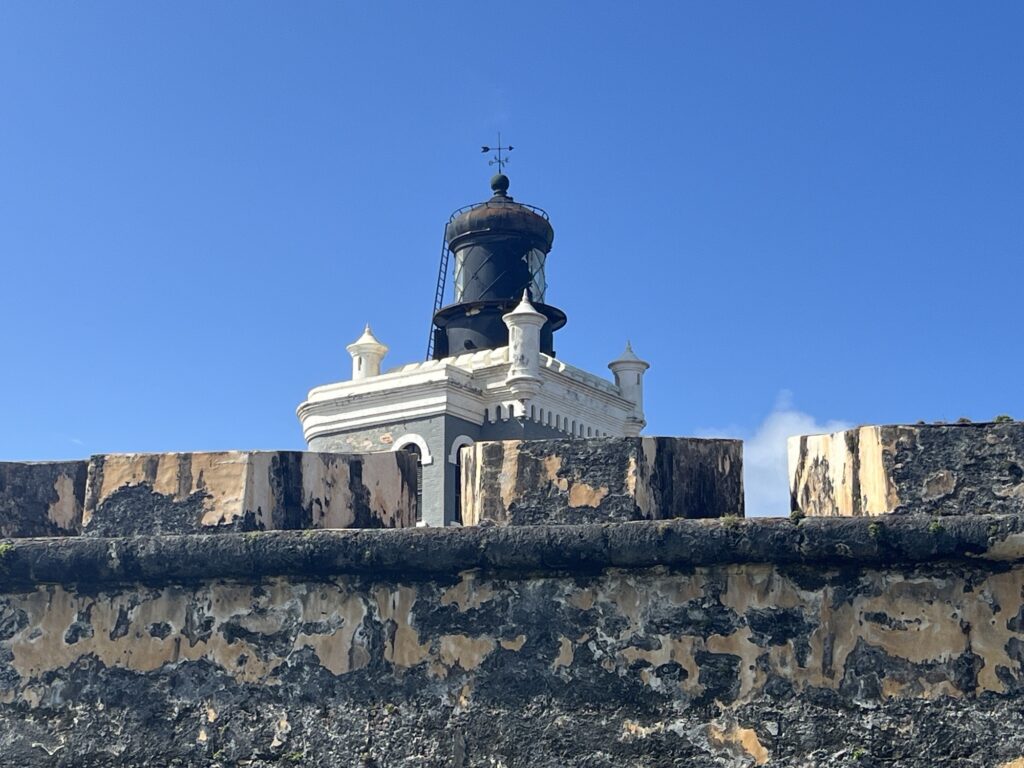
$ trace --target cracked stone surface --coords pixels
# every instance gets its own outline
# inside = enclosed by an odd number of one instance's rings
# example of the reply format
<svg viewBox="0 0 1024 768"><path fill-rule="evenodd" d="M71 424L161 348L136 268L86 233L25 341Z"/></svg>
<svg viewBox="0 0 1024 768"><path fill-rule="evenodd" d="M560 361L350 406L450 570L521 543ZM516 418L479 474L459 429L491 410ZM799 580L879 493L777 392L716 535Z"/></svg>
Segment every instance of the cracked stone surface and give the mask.
<svg viewBox="0 0 1024 768"><path fill-rule="evenodd" d="M81 533L87 463L83 461L61 462L0 462L0 537L71 536Z"/></svg>
<svg viewBox="0 0 1024 768"><path fill-rule="evenodd" d="M934 425L864 426L832 434L795 437L788 442L791 508L812 516L869 516L889 513L946 515L971 514L1024 514L1024 422Z"/></svg>
<svg viewBox="0 0 1024 768"><path fill-rule="evenodd" d="M1016 766L1024 750L1024 518L946 517L938 530L932 517L896 516L879 520L675 520L597 525L358 531L275 531L241 534L16 540L0 554L0 740L4 759L21 766L179 765L528 766Z"/></svg>
<svg viewBox="0 0 1024 768"><path fill-rule="evenodd" d="M0 534L13 538L36 536L111 536L321 528L352 528L407 527L415 524L416 474L414 458L397 452L361 455L302 452L230 452L95 455L87 461L43 463L0 463Z"/></svg>
<svg viewBox="0 0 1024 768"><path fill-rule="evenodd" d="M462 523L468 525L493 523L505 525L568 524L676 518L743 517L742 441L688 438L644 437L613 439L575 439L481 442L463 449L463 486Z"/></svg>

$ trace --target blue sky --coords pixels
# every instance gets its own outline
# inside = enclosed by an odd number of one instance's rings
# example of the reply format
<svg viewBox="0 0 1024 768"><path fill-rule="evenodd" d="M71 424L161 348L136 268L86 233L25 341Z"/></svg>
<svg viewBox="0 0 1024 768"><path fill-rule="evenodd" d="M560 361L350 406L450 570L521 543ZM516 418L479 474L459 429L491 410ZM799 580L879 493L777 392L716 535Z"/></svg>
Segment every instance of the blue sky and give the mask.
<svg viewBox="0 0 1024 768"><path fill-rule="evenodd" d="M424 350L443 224L453 208L485 198L491 170L478 149L499 131L514 145L511 194L548 210L557 234L548 270L549 299L570 315L556 347L565 360L601 373L628 337L653 366L646 380L649 433L726 434L748 437L748 461L778 462L778 432L833 424L1024 416L1021 289L1024 223L1024 6L1019 3L359 3L8 2L0 6L0 284L0 460L76 457L98 452L303 447L294 409L310 387L346 376L348 344L368 320L391 349L386 365L420 359Z"/></svg>

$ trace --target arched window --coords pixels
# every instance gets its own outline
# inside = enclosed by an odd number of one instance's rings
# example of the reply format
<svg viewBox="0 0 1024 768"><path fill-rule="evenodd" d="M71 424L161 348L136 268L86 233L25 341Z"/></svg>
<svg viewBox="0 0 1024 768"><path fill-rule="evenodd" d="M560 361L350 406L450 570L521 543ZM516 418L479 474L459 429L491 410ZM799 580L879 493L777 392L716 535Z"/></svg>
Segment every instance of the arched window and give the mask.
<svg viewBox="0 0 1024 768"><path fill-rule="evenodd" d="M425 439L421 435L414 433L407 433L398 438L394 441L392 450L401 450L411 443L418 446L423 465L426 466L433 464L433 457Z"/></svg>
<svg viewBox="0 0 1024 768"><path fill-rule="evenodd" d="M418 524L422 519L422 468L423 466L421 450L417 444L411 442L400 449L416 457L416 504L415 519Z"/></svg>
<svg viewBox="0 0 1024 768"><path fill-rule="evenodd" d="M462 501L462 462L461 449L473 444L473 439L468 436L463 434L458 436L453 440L448 457L448 463L453 464L455 468L454 473L454 508L456 517L461 523Z"/></svg>
<svg viewBox="0 0 1024 768"><path fill-rule="evenodd" d="M464 524L462 516L462 457L461 450L456 449L455 474L454 497L454 504L455 514L460 524Z"/></svg>
<svg viewBox="0 0 1024 768"><path fill-rule="evenodd" d="M474 440L466 435L463 434L458 436L453 440L448 457L448 463L452 464L456 464L460 453L460 449L473 444Z"/></svg>
<svg viewBox="0 0 1024 768"><path fill-rule="evenodd" d="M392 449L396 451L403 450L417 457L416 485L416 509L415 518L417 523L422 520L422 479L423 467L432 464L433 458L425 439L420 435L413 433L408 433L396 439Z"/></svg>

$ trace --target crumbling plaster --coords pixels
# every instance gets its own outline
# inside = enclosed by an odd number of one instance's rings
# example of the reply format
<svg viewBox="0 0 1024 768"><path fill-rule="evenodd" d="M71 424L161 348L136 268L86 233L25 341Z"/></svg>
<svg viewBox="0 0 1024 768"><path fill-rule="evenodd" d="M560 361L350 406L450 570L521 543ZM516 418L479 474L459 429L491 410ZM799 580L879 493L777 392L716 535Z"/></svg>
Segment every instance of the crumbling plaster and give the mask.
<svg viewBox="0 0 1024 768"><path fill-rule="evenodd" d="M0 579L0 723L28 722L2 731L0 748L26 765L43 765L65 745L68 765L141 764L158 756L188 764L287 764L291 759L349 765L650 765L827 765L834 755L883 754L905 766L933 765L927 750L940 739L951 765L999 765L1024 757L1024 728L992 740L995 721L1013 722L1024 687L1024 525L1020 518L950 517L940 532L927 517L884 521L670 521L547 527L370 531L309 531L103 539L18 540L4 550Z"/></svg>

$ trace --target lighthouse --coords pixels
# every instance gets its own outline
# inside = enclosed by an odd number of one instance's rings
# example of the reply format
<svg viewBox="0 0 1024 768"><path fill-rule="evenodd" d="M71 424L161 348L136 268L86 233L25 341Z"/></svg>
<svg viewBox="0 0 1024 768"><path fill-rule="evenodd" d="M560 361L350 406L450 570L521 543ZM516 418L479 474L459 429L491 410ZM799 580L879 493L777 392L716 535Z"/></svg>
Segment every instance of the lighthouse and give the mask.
<svg viewBox="0 0 1024 768"><path fill-rule="evenodd" d="M438 359L471 351L507 346L509 335L503 317L515 308L523 295L527 296L535 310L546 318L541 334L541 352L554 356L553 333L566 324L566 315L560 310L544 303L546 292L545 263L554 239L554 232L546 213L538 208L516 202L508 193L510 180L501 172L491 179L492 195L490 199L453 215L446 227L445 238L449 250L454 256L454 302L434 314L434 358Z"/></svg>
<svg viewBox="0 0 1024 768"><path fill-rule="evenodd" d="M296 410L309 450L331 452L408 451L417 457L419 469L418 518L421 525L442 526L461 522L461 449L478 441L637 436L646 423L643 412L643 375L649 366L631 348L610 363L614 381L572 366L555 353L555 333L567 324L567 314L549 302L545 266L554 242L554 230L546 212L509 196L510 180L503 172L491 178L489 199L454 211L446 224L439 282L431 325L429 359L388 368L382 364L389 348L367 327L347 348L351 359L351 378L314 387ZM444 304L445 283L451 273L453 288L450 303Z"/></svg>

